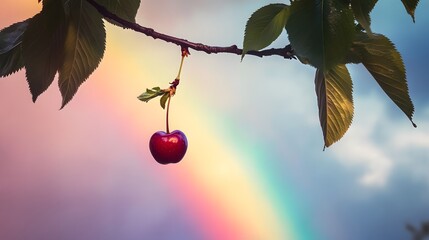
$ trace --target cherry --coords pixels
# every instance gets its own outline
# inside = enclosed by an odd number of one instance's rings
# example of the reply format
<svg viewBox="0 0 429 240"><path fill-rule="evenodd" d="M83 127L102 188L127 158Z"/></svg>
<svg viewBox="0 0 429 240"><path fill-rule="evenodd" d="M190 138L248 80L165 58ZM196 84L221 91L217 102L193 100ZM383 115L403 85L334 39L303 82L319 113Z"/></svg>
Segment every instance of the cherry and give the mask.
<svg viewBox="0 0 429 240"><path fill-rule="evenodd" d="M188 48L182 48L182 57L180 66L178 74L175 80L171 84L170 88L164 91L163 96L161 99L161 105L164 109L165 105L165 101L167 101L166 118L166 132L162 131L159 131L153 134L150 139L149 144L150 151L155 160L159 163L162 164L178 163L182 160L187 150L188 144L187 139L184 133L180 130L176 130L170 133L169 128L169 110L170 106L171 98L175 93L180 80L180 76L184 60L189 54Z"/></svg>
<svg viewBox="0 0 429 240"><path fill-rule="evenodd" d="M150 150L152 155L157 162L161 164L165 164L176 163L180 162L183 158L187 150L188 145L186 136L181 130L176 130L170 133L167 133L163 131L159 131L153 134L150 140L149 145Z"/></svg>

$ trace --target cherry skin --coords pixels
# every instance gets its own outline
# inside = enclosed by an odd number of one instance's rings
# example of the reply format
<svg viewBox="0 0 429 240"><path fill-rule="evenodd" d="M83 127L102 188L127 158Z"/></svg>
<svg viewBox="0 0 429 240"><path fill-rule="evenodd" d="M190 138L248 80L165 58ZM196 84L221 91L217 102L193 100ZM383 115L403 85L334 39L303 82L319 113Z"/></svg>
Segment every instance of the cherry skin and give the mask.
<svg viewBox="0 0 429 240"><path fill-rule="evenodd" d="M176 130L170 133L167 133L163 131L159 131L153 134L150 139L149 146L152 155L157 162L161 164L177 163L181 161L185 154L187 150L188 145L186 136L181 130Z"/></svg>

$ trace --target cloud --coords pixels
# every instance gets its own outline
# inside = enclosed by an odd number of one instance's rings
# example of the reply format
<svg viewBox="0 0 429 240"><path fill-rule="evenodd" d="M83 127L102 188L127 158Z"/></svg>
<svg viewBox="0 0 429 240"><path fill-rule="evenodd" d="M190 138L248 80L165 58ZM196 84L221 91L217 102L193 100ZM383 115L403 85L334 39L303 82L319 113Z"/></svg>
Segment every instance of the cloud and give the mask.
<svg viewBox="0 0 429 240"><path fill-rule="evenodd" d="M429 108L423 112L423 117L415 120L420 123L421 127L417 129L413 129L408 121L403 116L395 115L403 113L390 113L391 104L387 105L385 100L377 95L373 94L364 98L360 97L356 101L356 109L354 122L344 138L334 146L333 153L337 161L348 167L355 167L362 168L362 172L358 180L359 184L369 187L383 187L388 183L393 170L400 167L402 171L408 172L413 177L417 176L425 181L429 184L429 179L423 171L421 166L429 166L429 133L428 129L429 123L428 118Z"/></svg>

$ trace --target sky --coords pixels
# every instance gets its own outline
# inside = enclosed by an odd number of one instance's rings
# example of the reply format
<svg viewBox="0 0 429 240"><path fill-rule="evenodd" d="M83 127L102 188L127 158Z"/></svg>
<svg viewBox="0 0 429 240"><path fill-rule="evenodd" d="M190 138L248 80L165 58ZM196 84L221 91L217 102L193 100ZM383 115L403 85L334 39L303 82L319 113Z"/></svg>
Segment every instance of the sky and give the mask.
<svg viewBox="0 0 429 240"><path fill-rule="evenodd" d="M75 97L64 109L60 110L61 99L56 82L33 104L23 70L0 81L0 239L11 240L43 239L212 240L347 240L412 239L404 224L418 225L429 218L429 110L427 67L429 31L428 1L421 1L416 13L416 24L406 12L400 1L380 0L372 14L372 30L390 38L402 54L407 70L410 93L416 108L414 119L418 127L414 128L403 113L392 103L362 66L349 65L354 84L355 115L351 127L340 141L324 151L314 87L314 69L296 61L273 57L259 58L247 55L241 63L240 56L228 54L207 54L193 51L185 61L180 86L171 104L170 128L179 129L187 135L189 145L187 155L178 165L158 165L150 154L148 144L151 134L164 128L165 114L157 101L142 103L137 98L145 89L157 86L165 87L175 78L180 62L180 48L106 23L107 35L106 51L100 66L81 87ZM252 12L271 1L225 1L189 0L179 1L161 0L157 1L142 1L137 18L138 23L164 33L209 45L228 46L234 44L241 46L246 22ZM35 1L3 0L0 10L0 29L28 18L40 11L41 5ZM284 32L272 46L281 47L289 43Z"/></svg>

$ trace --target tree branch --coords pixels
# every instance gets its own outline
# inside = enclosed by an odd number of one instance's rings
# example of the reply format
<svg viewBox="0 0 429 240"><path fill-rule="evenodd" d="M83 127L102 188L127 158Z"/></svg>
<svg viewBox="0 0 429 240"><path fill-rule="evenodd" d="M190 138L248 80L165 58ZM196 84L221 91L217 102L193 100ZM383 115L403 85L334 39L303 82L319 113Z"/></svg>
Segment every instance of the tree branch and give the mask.
<svg viewBox="0 0 429 240"><path fill-rule="evenodd" d="M142 33L155 39L159 39L167 42L175 44L179 46L192 49L198 51L202 51L208 54L226 53L230 53L238 55L242 54L243 50L234 45L226 47L211 46L200 43L191 42L185 39L182 39L157 32L153 29L142 26L136 23L130 22L121 18L109 11L103 6L99 4L94 0L87 0L102 16L113 21L117 22L122 25L122 27L134 30L134 31ZM258 51L250 51L245 54L250 55L261 57L278 55L287 59L295 59L294 53L290 45L285 46L287 47L281 48L274 48Z"/></svg>

